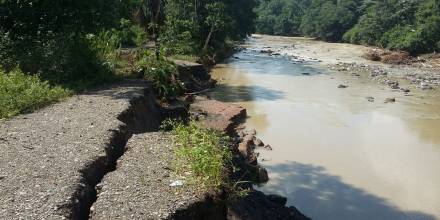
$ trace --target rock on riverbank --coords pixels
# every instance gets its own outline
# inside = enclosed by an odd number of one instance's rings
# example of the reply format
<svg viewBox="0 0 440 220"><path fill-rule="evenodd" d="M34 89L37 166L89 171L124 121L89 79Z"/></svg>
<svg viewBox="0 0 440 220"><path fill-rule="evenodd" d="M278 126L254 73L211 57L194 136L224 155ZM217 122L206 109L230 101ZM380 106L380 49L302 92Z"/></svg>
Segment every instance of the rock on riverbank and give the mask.
<svg viewBox="0 0 440 220"><path fill-rule="evenodd" d="M414 85L414 87L418 88L422 90L428 90L436 88L440 86L440 71L425 70L420 68L411 68L407 66L401 65L397 65L392 67L388 66L370 64L348 63L337 63L339 64L329 65L331 69L343 72L354 73L352 72L366 73L372 79L380 83L389 85L393 89L398 89L400 88L395 79L402 79L407 81ZM409 92L407 88L403 88L402 92L403 91Z"/></svg>
<svg viewBox="0 0 440 220"><path fill-rule="evenodd" d="M243 122L246 117L246 109L238 105L232 104L228 104L218 101L209 99L198 95L195 99L194 103L191 104L190 111L195 117L196 120L200 121L202 126L209 129L213 129L221 131L231 135L235 132L235 128L239 123Z"/></svg>

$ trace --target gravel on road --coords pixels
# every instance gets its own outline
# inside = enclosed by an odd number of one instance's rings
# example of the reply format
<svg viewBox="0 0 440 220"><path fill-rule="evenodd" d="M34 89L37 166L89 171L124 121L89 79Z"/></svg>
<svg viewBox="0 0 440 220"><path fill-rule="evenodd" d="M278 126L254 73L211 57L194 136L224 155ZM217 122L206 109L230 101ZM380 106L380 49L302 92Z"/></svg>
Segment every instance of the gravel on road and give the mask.
<svg viewBox="0 0 440 220"><path fill-rule="evenodd" d="M48 107L33 113L16 117L0 123L0 219L82 219L86 213L84 209L93 197L93 186L88 185L92 179L104 174L105 170L110 167L117 147L124 147L123 139L127 139L141 125L147 123L152 128L158 126L159 112L153 107L145 105L134 106L134 100L142 104L151 103L151 98L146 95L147 82L139 80L132 80L123 82L94 91L72 97L65 101ZM122 136L120 140L115 136ZM99 181L99 178L91 181Z"/></svg>
<svg viewBox="0 0 440 220"><path fill-rule="evenodd" d="M133 136L127 145L127 150L123 156L119 159L117 169L113 172L108 174L98 186L98 198L92 208L91 219L168 219L179 210L186 209L191 205L204 199L204 191L195 189L194 185L190 185L172 171L173 165L173 146L171 134L160 132L153 132Z"/></svg>

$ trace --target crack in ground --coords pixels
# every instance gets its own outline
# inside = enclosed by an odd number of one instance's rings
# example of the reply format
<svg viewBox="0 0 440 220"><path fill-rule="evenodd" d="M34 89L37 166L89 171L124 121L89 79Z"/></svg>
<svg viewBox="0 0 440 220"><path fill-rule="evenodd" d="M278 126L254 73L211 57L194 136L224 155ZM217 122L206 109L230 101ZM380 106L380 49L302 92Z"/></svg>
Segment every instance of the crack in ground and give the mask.
<svg viewBox="0 0 440 220"><path fill-rule="evenodd" d="M86 164L84 168L79 171L82 175L82 179L68 203L59 207L59 211L68 219L78 220L89 219L91 208L98 198L97 186L107 174L116 170L118 159L124 154L128 141L134 134L138 134L155 131L158 131L161 120L161 114L160 109L156 103L152 94L147 87L142 96L134 97L130 102L130 106L116 118L124 123L116 129L112 131L112 135L105 149L105 155L96 158L93 162Z"/></svg>

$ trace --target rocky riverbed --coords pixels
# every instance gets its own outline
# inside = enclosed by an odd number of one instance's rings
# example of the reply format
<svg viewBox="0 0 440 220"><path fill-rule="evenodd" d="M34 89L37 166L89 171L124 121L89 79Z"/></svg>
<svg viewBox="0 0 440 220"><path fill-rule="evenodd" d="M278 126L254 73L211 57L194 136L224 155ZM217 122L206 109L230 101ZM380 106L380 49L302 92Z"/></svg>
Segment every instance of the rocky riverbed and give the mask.
<svg viewBox="0 0 440 220"><path fill-rule="evenodd" d="M283 37L259 35L253 35L253 38L267 42L267 44L262 44L257 47L252 49L262 53L277 57L283 57L291 60L296 63L315 63L339 71L345 71L351 73L366 74L376 81L385 83L389 80L404 80L410 83L415 89L429 90L438 88L440 85L440 67L435 59L418 59L421 61L404 64L387 64L376 61L368 60L364 58L371 48L366 46L341 43L328 43L307 38L295 37Z"/></svg>

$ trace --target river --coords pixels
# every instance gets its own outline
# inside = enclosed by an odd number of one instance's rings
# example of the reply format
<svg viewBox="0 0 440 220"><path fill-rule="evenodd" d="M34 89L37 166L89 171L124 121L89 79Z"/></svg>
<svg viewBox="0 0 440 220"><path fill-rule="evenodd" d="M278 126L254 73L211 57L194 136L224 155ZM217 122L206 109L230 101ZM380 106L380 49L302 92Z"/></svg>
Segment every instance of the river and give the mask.
<svg viewBox="0 0 440 220"><path fill-rule="evenodd" d="M268 169L270 181L257 188L267 193L284 195L288 198L288 205L292 205L308 216L314 219L339 220L343 219L388 220L412 219L429 220L440 219L440 97L437 92L425 92L415 91L408 96L378 84L363 76L356 76L332 71L320 62L297 62L287 57L274 57L259 51L266 46L279 47L287 47L291 45L290 40L274 41L272 37L266 36L261 38L252 38L246 42L246 50L239 52L232 58L214 68L211 73L219 82L218 87L210 94L212 98L223 101L237 103L247 108L249 117L246 122L247 127L256 129L259 138L273 147L272 151L259 149L259 162ZM383 103L387 97L396 97L396 103ZM366 97L375 97L375 102L369 102ZM348 85L345 89L336 88L341 84Z"/></svg>

